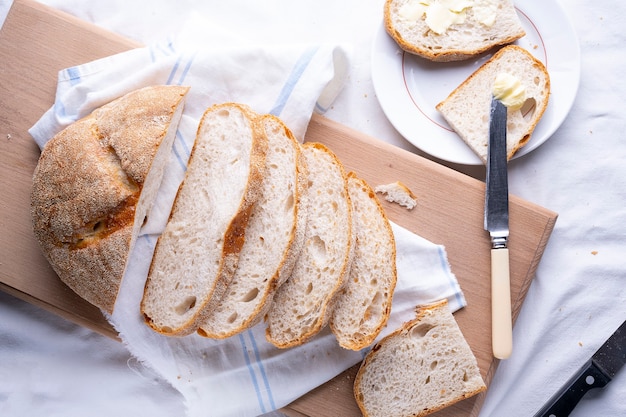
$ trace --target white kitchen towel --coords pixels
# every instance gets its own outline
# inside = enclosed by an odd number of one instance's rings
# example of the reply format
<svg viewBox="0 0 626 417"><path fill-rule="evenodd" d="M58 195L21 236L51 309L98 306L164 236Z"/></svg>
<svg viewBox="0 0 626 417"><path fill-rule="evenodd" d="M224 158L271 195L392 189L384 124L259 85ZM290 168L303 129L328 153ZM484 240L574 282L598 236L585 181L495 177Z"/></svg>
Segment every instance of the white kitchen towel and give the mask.
<svg viewBox="0 0 626 417"><path fill-rule="evenodd" d="M177 84L191 87L168 167L155 205L131 255L113 315L109 319L131 353L143 363L157 372L183 394L189 416L254 416L282 407L362 360L366 351L354 352L340 348L328 328L312 341L297 348L280 350L265 342L263 323L241 334L222 341L209 340L196 335L179 338L166 337L155 333L144 324L139 311L139 305L154 245L167 220L178 185L182 181L200 117L210 104L227 101L247 102L257 112L275 114L284 121L301 141L313 111L323 112L338 93L346 76L349 55L345 47L338 45L287 45L264 47L241 43L216 43L204 46L188 42L182 45L179 39L133 50L60 71L55 104L29 131L40 146L66 125L88 114L95 108L131 90L153 84ZM397 246L398 281L389 322L381 337L413 318L416 305L447 298L453 312L465 305L463 294L449 266L444 248L428 241L397 225L393 225Z"/></svg>

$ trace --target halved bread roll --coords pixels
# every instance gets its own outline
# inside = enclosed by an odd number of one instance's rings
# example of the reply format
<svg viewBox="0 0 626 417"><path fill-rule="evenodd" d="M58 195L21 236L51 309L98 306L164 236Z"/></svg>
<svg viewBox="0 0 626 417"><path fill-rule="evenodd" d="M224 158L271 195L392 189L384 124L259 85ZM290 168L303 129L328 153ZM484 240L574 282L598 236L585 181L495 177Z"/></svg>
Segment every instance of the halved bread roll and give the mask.
<svg viewBox="0 0 626 417"><path fill-rule="evenodd" d="M397 280L395 239L389 221L372 188L354 173L350 172L348 176L348 188L353 211L355 242L354 256L346 284L340 293L331 317L330 326L340 345L346 349L360 350L370 345L378 335L387 322L391 311L391 303Z"/></svg>
<svg viewBox="0 0 626 417"><path fill-rule="evenodd" d="M95 110L88 116L70 125L50 140L43 149L33 176L33 188L31 194L31 211L35 236L45 256L62 281L83 298L108 313L112 313L126 266L128 256L157 193L182 113L188 87L172 86L152 86L134 91Z"/></svg>
<svg viewBox="0 0 626 417"><path fill-rule="evenodd" d="M259 322L270 307L275 292L291 273L302 247L307 216L306 208L301 202L307 179L305 162L300 150L300 145L290 131L279 118L269 115L264 115L258 119L258 129L268 138L268 148L266 160L266 172L261 191L261 196L254 206L245 235L246 239L240 254L238 266L226 292L216 306L201 324L198 333L205 337L218 338L225 338L241 332Z"/></svg>
<svg viewBox="0 0 626 417"><path fill-rule="evenodd" d="M196 139L190 158L185 178L178 191L168 223L157 243L147 279L141 304L141 311L147 323L157 332L168 335L185 335L196 331L199 325L218 304L234 274L245 238L245 231L255 203L259 198L265 171L265 162L268 139L255 128L256 113L242 104L226 103L213 106L206 110L200 122Z"/></svg>
<svg viewBox="0 0 626 417"><path fill-rule="evenodd" d="M375 345L363 361L354 381L354 394L358 405L365 417L422 417L486 390L476 359L449 309L447 299L436 303L418 308L416 318L384 338Z"/></svg>
<svg viewBox="0 0 626 417"><path fill-rule="evenodd" d="M277 291L272 305L266 317L267 326L266 333L267 340L279 348L286 348L302 344L318 333L328 322L338 294L345 282L353 255L354 239L352 220L352 209L347 188L347 178L342 164L328 148L321 144L307 142L302 147L308 170L308 188L305 194L308 214L303 248L290 277Z"/></svg>

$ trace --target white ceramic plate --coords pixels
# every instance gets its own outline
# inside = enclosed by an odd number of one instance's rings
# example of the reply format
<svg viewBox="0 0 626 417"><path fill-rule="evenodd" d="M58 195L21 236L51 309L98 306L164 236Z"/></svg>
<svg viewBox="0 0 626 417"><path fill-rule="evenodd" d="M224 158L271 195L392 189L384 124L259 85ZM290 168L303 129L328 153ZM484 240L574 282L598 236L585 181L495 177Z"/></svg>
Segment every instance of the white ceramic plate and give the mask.
<svg viewBox="0 0 626 417"><path fill-rule="evenodd" d="M434 106L442 100L492 55L488 53L467 61L448 63L435 63L402 51L381 25L375 37L372 52L372 78L375 91L385 115L402 136L421 150L439 159L463 165L481 165L481 161L447 124ZM551 83L550 103L528 142L513 158L517 158L534 150L547 140L563 122L573 103L578 89L580 74L580 53L577 37L565 13L556 0L527 0L516 2L516 8L527 35L515 43L526 49L545 64L550 75Z"/></svg>

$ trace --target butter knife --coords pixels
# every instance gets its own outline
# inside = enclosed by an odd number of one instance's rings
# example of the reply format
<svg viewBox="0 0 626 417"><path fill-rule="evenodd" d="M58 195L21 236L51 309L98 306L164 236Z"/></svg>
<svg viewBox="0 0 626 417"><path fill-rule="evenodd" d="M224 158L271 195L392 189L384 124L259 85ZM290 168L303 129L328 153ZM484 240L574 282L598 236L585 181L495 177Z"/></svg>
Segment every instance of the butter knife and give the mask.
<svg viewBox="0 0 626 417"><path fill-rule="evenodd" d="M512 325L510 291L509 253L508 248L509 222L507 160L506 141L507 119L507 107L499 100L492 96L491 105L487 164L486 165L486 183L484 227L490 234L491 242L491 289L492 311L492 348L494 357L501 359L507 359L512 353Z"/></svg>

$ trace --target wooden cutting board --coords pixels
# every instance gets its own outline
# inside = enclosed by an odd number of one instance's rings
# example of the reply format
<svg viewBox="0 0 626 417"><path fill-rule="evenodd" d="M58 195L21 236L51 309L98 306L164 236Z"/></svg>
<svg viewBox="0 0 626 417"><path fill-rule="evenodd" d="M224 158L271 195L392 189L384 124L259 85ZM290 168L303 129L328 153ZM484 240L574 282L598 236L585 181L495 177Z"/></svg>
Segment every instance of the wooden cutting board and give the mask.
<svg viewBox="0 0 626 417"><path fill-rule="evenodd" d="M39 150L27 131L54 102L57 70L140 46L133 42L30 0L16 0L0 33L0 196L0 289L110 337L117 336L98 310L78 297L61 282L44 259L32 234L29 212L31 177L39 156ZM418 196L418 206L410 212L395 204L383 202L390 219L433 242L445 245L453 273L457 276L469 306L454 314L477 359L484 379L490 382L498 362L492 358L490 346L490 240L483 228L484 183L419 156L365 135L322 117L313 116L305 140L323 142L336 153L349 170L354 170L373 186L401 180ZM555 213L511 195L510 206L510 255L512 302L514 318L518 313L557 218ZM353 367L285 408L283 412L292 416L360 416L352 394L352 383L357 367ZM477 416L484 398L483 393L433 415L440 416Z"/></svg>

